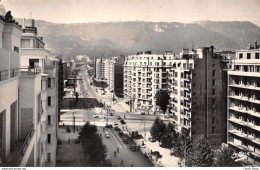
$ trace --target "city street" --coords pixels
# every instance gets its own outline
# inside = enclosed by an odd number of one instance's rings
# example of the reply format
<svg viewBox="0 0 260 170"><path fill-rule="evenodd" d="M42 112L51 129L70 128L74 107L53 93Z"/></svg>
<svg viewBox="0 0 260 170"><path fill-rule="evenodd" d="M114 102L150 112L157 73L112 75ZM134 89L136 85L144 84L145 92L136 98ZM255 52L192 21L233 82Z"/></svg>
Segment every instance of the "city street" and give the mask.
<svg viewBox="0 0 260 170"><path fill-rule="evenodd" d="M121 166L121 158L124 162L124 166L131 166L132 163L134 167L135 166L154 166L152 162L148 159L140 152L134 152L129 149L130 144L124 144L122 140L114 130L109 129L110 138L105 138L104 132L101 132L103 128L106 125L107 121L109 125L114 125L114 122L116 122L126 135L127 129L132 131L136 131L144 137L144 139L135 140L138 145L143 141L147 144L147 148L145 148L145 152L149 150L160 150L161 153L165 155L163 159L165 161L161 161L164 166L177 166L178 159L170 155L170 150L168 149L160 148L158 142L152 143L148 141L148 137L150 137L150 129L157 115L151 115L132 114L127 112L127 108L125 108L121 105L123 101L119 101L119 98L117 103L112 102L111 94L107 93L105 95L101 95L102 93L100 89L94 86L90 85L91 79L83 72L78 76L83 80L78 82L79 83L77 89L80 93L82 98L95 98L99 101L101 101L107 105L112 105L112 109L114 110L114 115L112 116L108 113L107 109L101 108L95 108L84 110L77 110L71 111L64 113L61 117L61 121L66 125L73 125L73 111L75 118L75 125L84 125L87 120L92 124L94 124L98 127L99 131L102 135L104 144L107 146L108 150L109 157L111 158L113 166ZM114 151L119 148L121 152L114 158ZM126 124L121 124L118 118L119 116L124 119ZM169 122L169 120L165 120L165 122ZM96 118L93 116L96 115Z"/></svg>

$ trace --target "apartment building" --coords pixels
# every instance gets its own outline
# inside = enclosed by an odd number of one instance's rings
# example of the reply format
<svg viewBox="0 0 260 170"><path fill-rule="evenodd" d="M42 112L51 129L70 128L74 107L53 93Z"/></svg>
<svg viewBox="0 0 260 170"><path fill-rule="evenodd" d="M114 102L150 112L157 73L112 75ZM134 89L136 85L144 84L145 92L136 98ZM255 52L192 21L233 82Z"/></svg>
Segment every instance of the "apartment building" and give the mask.
<svg viewBox="0 0 260 170"><path fill-rule="evenodd" d="M232 62L232 69L228 73L228 90L227 111L228 115L227 126L228 130L227 132L228 140L227 138L228 145L236 149L238 152L242 151L247 154L247 159L243 160L246 165L251 164L256 166L260 166L260 100L260 60L259 55L260 51L260 47L257 43L256 40L253 46L249 45L248 49L244 50L236 50L236 58Z"/></svg>
<svg viewBox="0 0 260 170"><path fill-rule="evenodd" d="M226 78L229 60L224 56L214 53L214 46L209 47L205 47L190 51L188 50L183 50L178 57L175 57L169 76L169 80L170 102L171 103L169 107L171 116L176 125L178 130L180 131L182 127L188 129L191 136L198 136L202 135L208 139L213 147L218 147L223 142L225 142L226 136L225 138L226 130L225 126L226 118L225 104L226 98L226 87L227 83Z"/></svg>
<svg viewBox="0 0 260 170"><path fill-rule="evenodd" d="M33 142L29 145L32 149L31 153L29 157L35 163L23 164L25 166L55 166L56 158L57 133L58 107L58 64L59 60L52 57L49 51L44 48L43 38L37 36L37 28L35 25L34 20L32 20L32 25L24 28L21 39L21 50L20 65L22 70L25 70L25 74L21 74L21 84L22 88L21 93L21 117L26 122L26 126L22 126L22 131L25 132L25 129L29 129L31 123L34 127L32 132L36 133L36 140L32 140ZM32 94L29 91L33 89L35 89ZM32 103L32 101L36 101L36 103Z"/></svg>
<svg viewBox="0 0 260 170"><path fill-rule="evenodd" d="M19 54L20 40L22 32L21 26L19 26L17 22L13 21L7 21L4 16L0 16L0 166L14 166L20 164L20 152L23 148L23 144L25 143L21 138L21 127L19 107L19 101L20 95L19 82L20 66L19 59L20 55Z"/></svg>
<svg viewBox="0 0 260 170"><path fill-rule="evenodd" d="M109 77L109 66L110 64L109 59L104 59L101 57L100 59L96 59L95 71L96 79L105 80L107 80Z"/></svg>
<svg viewBox="0 0 260 170"><path fill-rule="evenodd" d="M142 111L154 112L159 111L158 105L156 107L155 96L156 92L161 89L167 89L168 85L168 73L172 66L175 55L168 51L164 55L152 54L150 50L146 52L141 52L136 55L131 55L126 58L124 64L124 98L126 103L129 104L131 112Z"/></svg>
<svg viewBox="0 0 260 170"><path fill-rule="evenodd" d="M114 93L117 97L119 97L123 98L123 87L124 71L123 73L124 66L124 62L125 58L123 55L119 55L121 56L113 57L109 58L107 67L108 66L107 70L108 74L107 82L109 87L109 90Z"/></svg>

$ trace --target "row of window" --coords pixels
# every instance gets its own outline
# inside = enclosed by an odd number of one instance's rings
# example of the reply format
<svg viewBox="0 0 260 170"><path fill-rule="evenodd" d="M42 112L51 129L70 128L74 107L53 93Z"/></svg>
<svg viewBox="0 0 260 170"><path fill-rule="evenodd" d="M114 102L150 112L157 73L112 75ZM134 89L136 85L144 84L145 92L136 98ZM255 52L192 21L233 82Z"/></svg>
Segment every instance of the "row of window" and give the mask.
<svg viewBox="0 0 260 170"><path fill-rule="evenodd" d="M251 53L246 53L247 59L251 59ZM259 59L259 53L257 53L259 52L255 53L255 59ZM239 53L239 59L243 59L243 53Z"/></svg>

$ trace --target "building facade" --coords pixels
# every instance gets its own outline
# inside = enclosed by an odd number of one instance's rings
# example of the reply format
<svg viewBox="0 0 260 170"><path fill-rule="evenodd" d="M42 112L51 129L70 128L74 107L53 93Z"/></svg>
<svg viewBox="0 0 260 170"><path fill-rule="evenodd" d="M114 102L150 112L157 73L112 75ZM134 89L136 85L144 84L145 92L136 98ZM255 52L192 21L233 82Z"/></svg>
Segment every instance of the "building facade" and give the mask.
<svg viewBox="0 0 260 170"><path fill-rule="evenodd" d="M121 56L113 57L109 58L108 61L107 67L109 68L105 69L109 71L107 71L108 73L107 81L109 88L109 90L114 93L117 97L119 97L123 98L123 88L124 70L123 72L124 66L124 62L125 58L123 55L119 55Z"/></svg>
<svg viewBox="0 0 260 170"><path fill-rule="evenodd" d="M240 151L246 153L247 159L243 161L248 163L246 164L253 164L260 167L260 100L260 58L259 60L260 47L256 41L252 47L250 44L247 50L236 50L236 58L232 62L232 70L228 71L228 93L227 108L228 116L227 125L228 129L227 133L228 139L227 138L228 145L234 148L239 152Z"/></svg>
<svg viewBox="0 0 260 170"><path fill-rule="evenodd" d="M21 39L21 50L20 65L22 70L25 70L23 75L21 70L21 93L24 95L21 95L21 117L24 122L23 131L24 132L28 133L30 124L36 127L32 130L36 135L36 140L32 140L28 148L32 148L31 151L29 162L24 162L23 166L55 166L56 160L57 135L58 105L58 59L52 57L49 51L44 48L43 38L37 36L37 27L35 27L34 20L32 20L32 25L24 28ZM36 90L30 93L31 88ZM32 101L36 101L37 102L32 104ZM27 93L31 94L26 95Z"/></svg>
<svg viewBox="0 0 260 170"><path fill-rule="evenodd" d="M131 112L142 111L150 111L152 112L159 111L159 108L156 106L155 95L158 90L163 89L167 90L168 84L168 73L172 66L175 55L170 52L167 52L163 55L152 54L150 50L146 52L142 52L135 55L128 56L125 60L124 65L124 98L126 103L129 104Z"/></svg>
<svg viewBox="0 0 260 170"><path fill-rule="evenodd" d="M0 166L15 166L20 164L20 159L21 155L13 156L20 152L24 143L21 139L21 128L19 106L20 91L19 86L20 65L19 60L20 55L19 54L20 42L22 31L21 26L14 22L7 22L3 16L0 16L0 162Z"/></svg>
<svg viewBox="0 0 260 170"><path fill-rule="evenodd" d="M223 142L225 142L225 137L226 131L225 127L226 117L225 105L226 91L226 75L228 67L228 59L218 54L214 53L214 46L209 47L205 47L190 51L188 50L183 50L178 57L173 60L173 65L169 77L169 90L171 99L170 100L169 112L179 131L183 128L187 129L192 137L199 136L203 136L208 139L213 147L218 147Z"/></svg>

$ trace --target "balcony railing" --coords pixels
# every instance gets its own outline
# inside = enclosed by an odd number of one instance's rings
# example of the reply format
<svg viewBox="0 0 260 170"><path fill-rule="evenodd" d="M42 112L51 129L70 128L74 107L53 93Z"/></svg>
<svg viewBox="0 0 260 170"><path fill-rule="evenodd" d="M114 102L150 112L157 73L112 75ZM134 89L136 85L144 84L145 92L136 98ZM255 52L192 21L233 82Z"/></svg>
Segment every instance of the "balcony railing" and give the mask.
<svg viewBox="0 0 260 170"><path fill-rule="evenodd" d="M0 71L0 81L3 81L8 79L8 70L2 70L4 71Z"/></svg>
<svg viewBox="0 0 260 170"><path fill-rule="evenodd" d="M22 76L29 75L35 75L41 73L41 67L23 67L25 68L20 68L20 72Z"/></svg>
<svg viewBox="0 0 260 170"><path fill-rule="evenodd" d="M34 126L33 124L31 130L23 142L17 142L15 148L13 152L12 151L8 158L7 165L8 166L20 166L21 161L29 145L35 131L34 130Z"/></svg>

